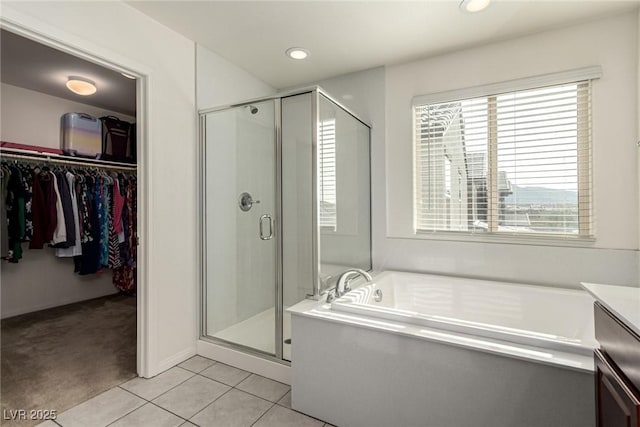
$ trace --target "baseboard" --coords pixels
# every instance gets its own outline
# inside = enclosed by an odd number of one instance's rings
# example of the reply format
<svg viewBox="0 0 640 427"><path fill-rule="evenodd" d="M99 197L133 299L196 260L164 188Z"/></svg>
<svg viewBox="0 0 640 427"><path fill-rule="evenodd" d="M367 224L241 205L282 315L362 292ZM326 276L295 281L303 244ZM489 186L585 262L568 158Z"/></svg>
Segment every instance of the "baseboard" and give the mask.
<svg viewBox="0 0 640 427"><path fill-rule="evenodd" d="M196 347L190 347L165 359L158 364L156 368L151 370L149 378L157 375L179 364L193 356L197 354L196 351Z"/></svg>
<svg viewBox="0 0 640 427"><path fill-rule="evenodd" d="M289 385L291 384L291 368L289 366L268 360L262 358L208 342L201 340L197 340L197 354L230 365L274 380Z"/></svg>
<svg viewBox="0 0 640 427"><path fill-rule="evenodd" d="M105 293L99 293L93 296L80 298L70 298L59 300L53 302L26 307L10 310L3 310L0 316L1 319L6 319L12 317L35 312L52 308L80 302L87 301L106 296L119 294L115 289Z"/></svg>

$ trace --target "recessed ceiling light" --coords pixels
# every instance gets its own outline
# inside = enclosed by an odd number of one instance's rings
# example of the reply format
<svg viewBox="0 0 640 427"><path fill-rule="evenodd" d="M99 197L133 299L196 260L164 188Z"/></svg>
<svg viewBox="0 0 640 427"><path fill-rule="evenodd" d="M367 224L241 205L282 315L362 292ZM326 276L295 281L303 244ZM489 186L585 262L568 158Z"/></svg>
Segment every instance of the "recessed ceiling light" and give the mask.
<svg viewBox="0 0 640 427"><path fill-rule="evenodd" d="M85 78L81 77L73 76L69 76L68 80L66 84L67 88L71 91L79 95L86 96L96 93L97 89L94 82Z"/></svg>
<svg viewBox="0 0 640 427"><path fill-rule="evenodd" d="M297 47L293 47L286 50L286 54L289 58L299 60L306 59L309 55L309 51L303 48Z"/></svg>
<svg viewBox="0 0 640 427"><path fill-rule="evenodd" d="M121 71L121 75L129 79L136 79L136 77L126 73L122 72Z"/></svg>
<svg viewBox="0 0 640 427"><path fill-rule="evenodd" d="M481 11L486 8L489 4L491 0L461 0L460 7L463 11L472 13Z"/></svg>

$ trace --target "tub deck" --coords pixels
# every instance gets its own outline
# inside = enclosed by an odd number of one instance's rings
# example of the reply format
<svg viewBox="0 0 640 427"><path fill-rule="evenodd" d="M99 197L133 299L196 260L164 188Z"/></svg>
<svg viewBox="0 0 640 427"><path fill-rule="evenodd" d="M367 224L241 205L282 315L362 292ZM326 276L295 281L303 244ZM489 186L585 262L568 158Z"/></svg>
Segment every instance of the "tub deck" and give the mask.
<svg viewBox="0 0 640 427"><path fill-rule="evenodd" d="M576 290L432 275L397 272L384 272L375 277L373 283L355 289L332 303L331 310L466 334L530 346L592 356L594 348L599 347L594 335L593 316L593 299L587 292Z"/></svg>

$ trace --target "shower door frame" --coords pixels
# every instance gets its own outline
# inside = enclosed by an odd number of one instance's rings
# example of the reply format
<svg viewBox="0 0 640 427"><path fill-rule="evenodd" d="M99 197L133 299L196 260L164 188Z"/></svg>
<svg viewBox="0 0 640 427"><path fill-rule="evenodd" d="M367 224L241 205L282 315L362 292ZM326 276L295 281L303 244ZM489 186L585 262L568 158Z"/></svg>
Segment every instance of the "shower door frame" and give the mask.
<svg viewBox="0 0 640 427"><path fill-rule="evenodd" d="M282 267L282 193L281 188L282 184L281 175L282 171L281 116L281 105L278 98L268 97L221 107L199 110L199 142L200 156L198 176L199 180L198 184L200 196L199 203L199 226L201 231L199 245L201 254L199 271L201 304L200 305L200 325L199 338L220 345L279 362L283 362L283 345L282 340L283 332ZM274 145L275 163L274 167L275 199L274 203L275 209L274 233L276 250L275 259L275 275L274 279L275 287L275 354L267 353L255 348L217 338L206 334L207 326L207 274L206 215L206 114L234 109L270 100L274 103Z"/></svg>
<svg viewBox="0 0 640 427"><path fill-rule="evenodd" d="M199 199L198 213L200 264L199 272L200 292L199 317L200 321L199 339L223 347L236 350L284 365L290 366L291 362L283 358L283 317L284 313L283 286L283 263L282 190L282 99L289 97L310 93L312 97L311 113L312 119L311 149L312 163L311 195L312 199L312 256L314 260L312 274L312 288L305 298L316 300L321 299L320 260L320 243L318 181L318 136L320 95L325 97L371 130L371 125L357 115L318 86L311 86L212 108L198 109L199 137L198 185ZM275 356L257 349L217 338L206 334L207 326L207 287L206 272L207 268L206 225L206 114L245 106L269 100L274 101L275 156L275 182L276 188L275 197L276 260L275 319L276 329ZM372 232L371 209L372 202L370 196L369 247L370 260L372 258ZM369 188L371 192L371 135L369 131Z"/></svg>

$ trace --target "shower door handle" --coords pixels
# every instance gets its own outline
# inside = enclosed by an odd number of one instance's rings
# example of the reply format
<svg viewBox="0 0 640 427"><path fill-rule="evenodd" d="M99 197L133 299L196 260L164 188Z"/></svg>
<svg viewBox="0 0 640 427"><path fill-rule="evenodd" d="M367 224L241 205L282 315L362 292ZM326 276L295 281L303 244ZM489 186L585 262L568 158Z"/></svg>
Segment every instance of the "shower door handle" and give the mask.
<svg viewBox="0 0 640 427"><path fill-rule="evenodd" d="M260 236L261 240L271 240L273 236L273 223L272 218L270 215L266 214L261 216L259 220L259 224ZM268 227L269 225L268 235L265 235L264 230L264 226L265 220L268 220Z"/></svg>

